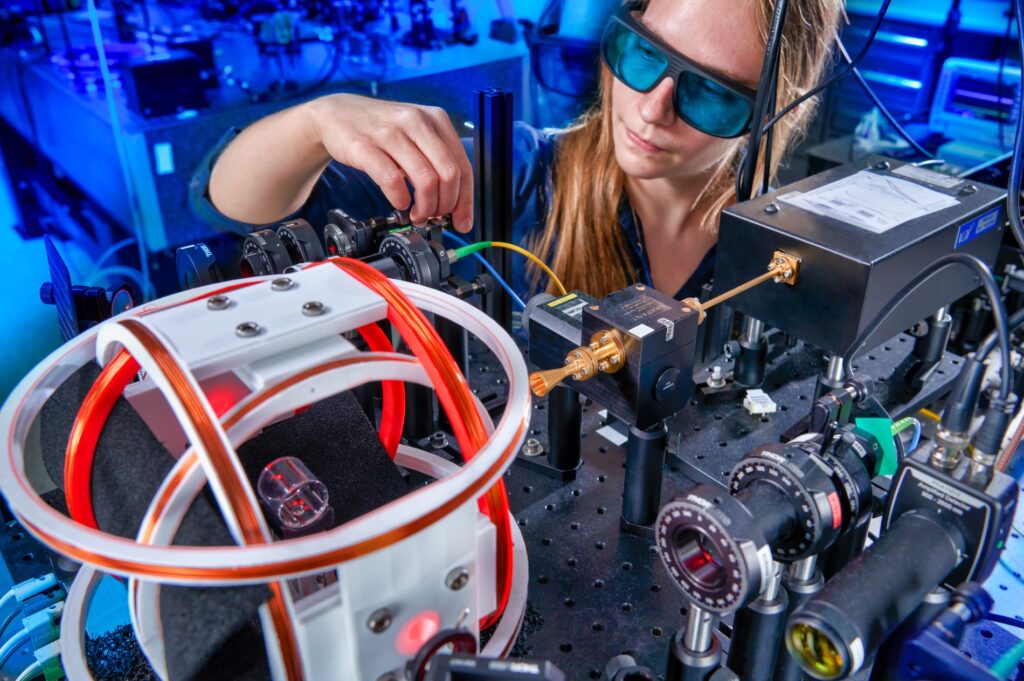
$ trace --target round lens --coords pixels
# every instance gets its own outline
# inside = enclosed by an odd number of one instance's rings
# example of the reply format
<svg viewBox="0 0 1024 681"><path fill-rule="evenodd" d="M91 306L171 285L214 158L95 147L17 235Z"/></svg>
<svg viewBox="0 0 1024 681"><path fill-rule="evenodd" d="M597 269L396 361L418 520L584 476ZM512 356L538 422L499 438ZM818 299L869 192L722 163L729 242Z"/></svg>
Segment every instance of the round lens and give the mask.
<svg viewBox="0 0 1024 681"><path fill-rule="evenodd" d="M656 85L668 67L667 57L655 46L617 21L612 21L606 31L603 40L603 52L606 63L617 78L630 88L640 91L648 91Z"/></svg>
<svg viewBox="0 0 1024 681"><path fill-rule="evenodd" d="M724 564L715 548L704 534L695 528L681 528L675 537L675 552L678 563L683 569L685 576L697 587L704 590L717 590L726 584L727 576Z"/></svg>
<svg viewBox="0 0 1024 681"><path fill-rule="evenodd" d="M826 633L807 623L801 622L794 626L789 633L789 647L794 656L803 668L819 679L838 679L845 670L843 655Z"/></svg>
<svg viewBox="0 0 1024 681"><path fill-rule="evenodd" d="M751 116L750 102L728 87L693 72L685 72L680 76L676 99L677 112L685 121L695 128L710 135L721 137L735 137L745 132Z"/></svg>

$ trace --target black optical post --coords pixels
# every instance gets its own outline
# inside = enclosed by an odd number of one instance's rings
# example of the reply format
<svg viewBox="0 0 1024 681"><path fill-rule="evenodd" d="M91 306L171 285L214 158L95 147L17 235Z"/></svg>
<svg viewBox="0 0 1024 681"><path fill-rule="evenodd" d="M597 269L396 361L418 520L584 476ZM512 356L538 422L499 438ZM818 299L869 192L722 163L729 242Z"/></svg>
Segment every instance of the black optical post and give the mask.
<svg viewBox="0 0 1024 681"><path fill-rule="evenodd" d="M475 190L481 241L512 241L512 158L513 96L511 92L497 89L478 91L478 114L476 124L474 152ZM512 303L509 297L496 289L487 299L484 310L506 329L512 329ZM485 255L502 277L509 281L511 272L511 253L504 249L489 249Z"/></svg>

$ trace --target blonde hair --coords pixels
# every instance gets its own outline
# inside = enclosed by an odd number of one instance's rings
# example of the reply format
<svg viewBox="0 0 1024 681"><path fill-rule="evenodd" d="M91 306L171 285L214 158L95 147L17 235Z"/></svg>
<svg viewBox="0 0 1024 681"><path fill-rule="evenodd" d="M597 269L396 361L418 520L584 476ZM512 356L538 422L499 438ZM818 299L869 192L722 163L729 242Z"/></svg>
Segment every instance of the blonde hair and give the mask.
<svg viewBox="0 0 1024 681"><path fill-rule="evenodd" d="M533 250L547 258L551 267L569 289L579 289L598 297L631 284L632 265L617 214L625 189L625 176L614 154L611 108L612 75L602 64L598 102L563 132L556 151L548 213L543 231L530 243ZM833 34L841 14L841 0L790 0L783 31L777 94L779 108L812 88L822 76L832 48ZM733 139L727 152L714 169L694 205L705 206L701 222L702 229L717 231L719 212L736 201L735 178L748 138ZM772 183L785 156L797 145L816 110L816 100L808 101L775 124L770 176ZM765 44L776 0L756 0L761 42ZM756 179L764 173L764 153L759 155ZM542 274L536 267L531 271L534 287L540 283Z"/></svg>

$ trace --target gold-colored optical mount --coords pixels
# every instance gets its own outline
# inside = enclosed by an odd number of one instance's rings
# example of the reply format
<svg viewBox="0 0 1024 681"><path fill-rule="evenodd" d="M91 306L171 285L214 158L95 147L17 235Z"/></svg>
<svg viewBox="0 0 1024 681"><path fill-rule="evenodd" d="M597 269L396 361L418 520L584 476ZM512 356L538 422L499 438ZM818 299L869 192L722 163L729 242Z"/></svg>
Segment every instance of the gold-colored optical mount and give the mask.
<svg viewBox="0 0 1024 681"><path fill-rule="evenodd" d="M773 281L778 284L795 285L798 278L801 261L798 257L780 250L776 250L766 272L761 275L703 303L695 298L687 298L682 301L684 306L697 311L699 316L698 323L702 323L705 319L707 310L748 290L769 280Z"/></svg>
<svg viewBox="0 0 1024 681"><path fill-rule="evenodd" d="M610 374L620 370L626 364L626 353L620 333L615 330L605 330L594 334L589 344L574 349L566 355L564 367L549 370L533 372L530 376L530 388L537 397L543 397L565 379L571 377L578 381L586 381L600 373Z"/></svg>

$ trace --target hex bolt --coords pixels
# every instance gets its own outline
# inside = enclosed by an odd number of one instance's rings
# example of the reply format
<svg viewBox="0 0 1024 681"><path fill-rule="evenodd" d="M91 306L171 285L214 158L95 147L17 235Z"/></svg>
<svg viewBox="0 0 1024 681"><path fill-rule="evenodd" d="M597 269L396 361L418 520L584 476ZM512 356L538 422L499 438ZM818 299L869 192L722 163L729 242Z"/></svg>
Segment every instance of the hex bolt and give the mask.
<svg viewBox="0 0 1024 681"><path fill-rule="evenodd" d="M237 325L235 331L237 336L244 338L249 338L257 336L261 330L259 324L252 322L244 322Z"/></svg>
<svg viewBox="0 0 1024 681"><path fill-rule="evenodd" d="M229 307L231 303L230 299L226 296L222 295L216 295L207 299L206 304L208 309L215 311L223 310Z"/></svg>
<svg viewBox="0 0 1024 681"><path fill-rule="evenodd" d="M439 431L432 434L430 442L433 449L442 449L448 446L448 442L447 435L443 431Z"/></svg>
<svg viewBox="0 0 1024 681"><path fill-rule="evenodd" d="M271 289L278 292L290 290L294 285L293 280L287 277L280 277L271 281Z"/></svg>
<svg viewBox="0 0 1024 681"><path fill-rule="evenodd" d="M544 450L539 440L535 438L529 438L523 446L521 450L522 454L528 457L534 457L542 454Z"/></svg>
<svg viewBox="0 0 1024 681"><path fill-rule="evenodd" d="M323 303L316 301L310 301L303 304L302 309L302 313L307 316L319 316L325 313L326 309Z"/></svg>
<svg viewBox="0 0 1024 681"><path fill-rule="evenodd" d="M381 633L387 630L392 623L392 616L389 610L385 608L381 608L371 613L367 621L368 628L374 633Z"/></svg>
<svg viewBox="0 0 1024 681"><path fill-rule="evenodd" d="M448 588L453 591L461 590L469 581L470 575L467 569L463 567L457 567L449 572L445 579L445 583Z"/></svg>

